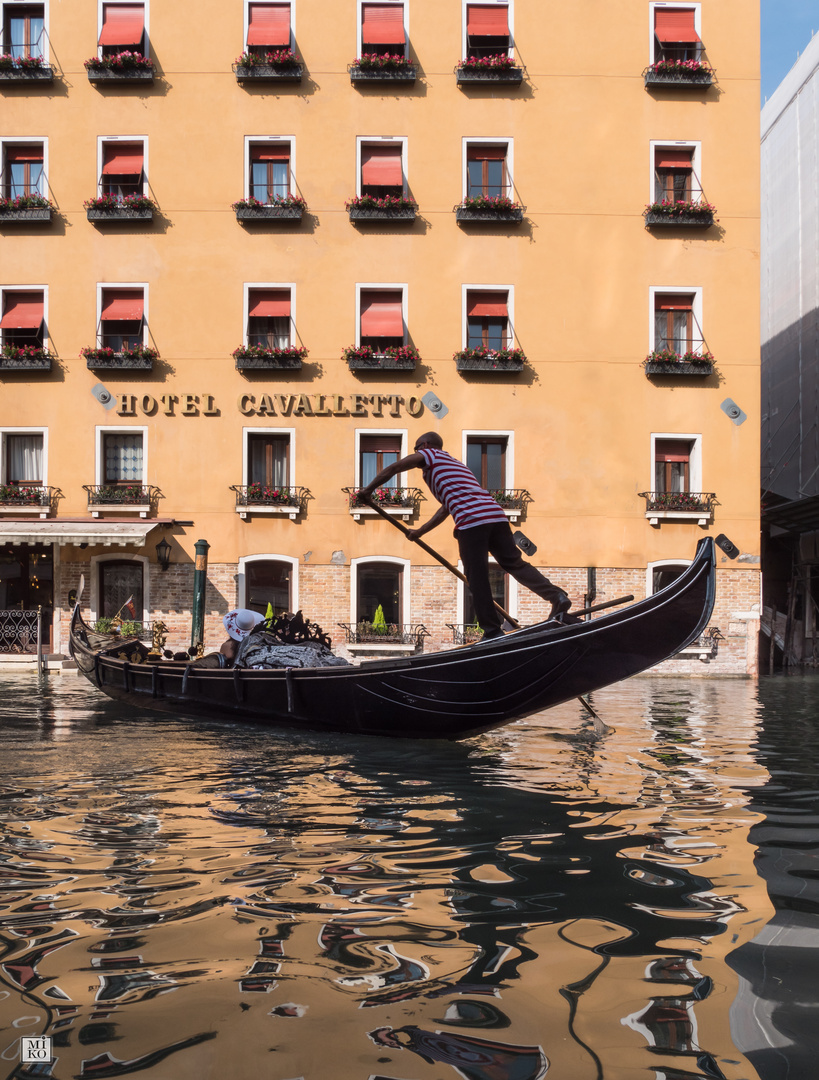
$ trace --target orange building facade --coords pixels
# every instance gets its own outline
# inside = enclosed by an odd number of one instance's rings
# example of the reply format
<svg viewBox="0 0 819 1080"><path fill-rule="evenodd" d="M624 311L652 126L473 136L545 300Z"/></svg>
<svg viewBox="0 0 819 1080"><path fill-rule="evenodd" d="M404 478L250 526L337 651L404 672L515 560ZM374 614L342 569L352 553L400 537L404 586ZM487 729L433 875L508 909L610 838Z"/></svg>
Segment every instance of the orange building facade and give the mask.
<svg viewBox="0 0 819 1080"><path fill-rule="evenodd" d="M114 0L76 6L2 0L0 271L0 605L4 651L26 649L18 612L44 608L50 653L66 654L69 607L84 576L83 607L92 620L114 615L130 599L138 622L167 624L169 645L190 646L195 542L207 540L204 646L219 646L224 612L236 606L302 611L354 657L446 648L475 634L469 598L459 581L354 498L356 489L432 427L495 494L513 524L537 549L531 560L582 604L658 589L691 559L698 537L725 533L740 549L736 562L720 557L714 635L664 667L675 672L755 674L759 610L758 15L738 0L669 4L634 0L596 10L524 0L486 3L429 0L133 3ZM381 494L385 511L408 526L424 521L436 507L416 473ZM544 602L497 576L498 600L524 624L545 617ZM447 526L425 538L454 563L457 549ZM380 606L389 632L369 632Z"/></svg>

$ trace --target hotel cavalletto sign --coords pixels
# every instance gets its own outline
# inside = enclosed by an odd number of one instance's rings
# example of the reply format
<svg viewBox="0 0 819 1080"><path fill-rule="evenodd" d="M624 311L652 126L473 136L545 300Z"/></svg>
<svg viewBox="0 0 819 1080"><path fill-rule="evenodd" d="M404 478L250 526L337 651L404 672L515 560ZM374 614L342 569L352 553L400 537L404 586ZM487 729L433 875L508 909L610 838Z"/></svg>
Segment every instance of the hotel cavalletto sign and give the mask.
<svg viewBox="0 0 819 1080"><path fill-rule="evenodd" d="M420 397L405 397L393 394L293 394L241 393L236 402L236 407L243 416L320 417L379 417L383 416L400 417L403 412L412 417L421 417L425 407ZM179 393L156 396L148 394L121 394L117 396L117 412L119 416L156 415L191 417L200 416L214 417L222 415L214 394Z"/></svg>

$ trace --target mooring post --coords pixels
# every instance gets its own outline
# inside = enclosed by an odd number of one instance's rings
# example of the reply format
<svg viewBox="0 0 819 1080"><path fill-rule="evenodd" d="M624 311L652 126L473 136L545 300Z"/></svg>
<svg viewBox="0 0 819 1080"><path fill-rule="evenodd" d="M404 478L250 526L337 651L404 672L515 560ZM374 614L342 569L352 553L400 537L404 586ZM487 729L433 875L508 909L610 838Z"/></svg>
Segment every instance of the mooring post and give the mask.
<svg viewBox="0 0 819 1080"><path fill-rule="evenodd" d="M195 559L193 592L192 615L191 647L195 647L202 643L204 638L204 619L207 573L207 554L210 545L206 540L200 539L195 544Z"/></svg>
<svg viewBox="0 0 819 1080"><path fill-rule="evenodd" d="M42 676L44 669L42 643L42 630L43 618L42 605L38 605L37 612L37 654L37 668L38 676Z"/></svg>

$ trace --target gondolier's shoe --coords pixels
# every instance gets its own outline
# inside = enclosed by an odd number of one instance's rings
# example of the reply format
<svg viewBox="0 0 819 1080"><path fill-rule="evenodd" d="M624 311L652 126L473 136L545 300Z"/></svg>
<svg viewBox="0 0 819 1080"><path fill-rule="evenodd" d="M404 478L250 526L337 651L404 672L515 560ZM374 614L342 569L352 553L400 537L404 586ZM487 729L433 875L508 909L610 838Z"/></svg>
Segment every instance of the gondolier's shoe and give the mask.
<svg viewBox="0 0 819 1080"><path fill-rule="evenodd" d="M566 613L572 605L570 597L562 590L558 590L557 594L552 601L552 607L549 616L549 620L553 620Z"/></svg>

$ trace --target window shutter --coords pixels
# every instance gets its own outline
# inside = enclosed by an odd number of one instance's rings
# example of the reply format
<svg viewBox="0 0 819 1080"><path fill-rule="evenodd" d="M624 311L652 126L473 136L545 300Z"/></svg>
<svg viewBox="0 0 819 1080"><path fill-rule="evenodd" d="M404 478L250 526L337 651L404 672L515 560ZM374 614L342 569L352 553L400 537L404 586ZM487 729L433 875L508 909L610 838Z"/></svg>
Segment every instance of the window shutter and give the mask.
<svg viewBox="0 0 819 1080"><path fill-rule="evenodd" d="M684 440L658 440L655 444L655 460L659 462L688 462L690 459L690 443Z"/></svg>
<svg viewBox="0 0 819 1080"><path fill-rule="evenodd" d="M103 9L103 24L99 40L100 45L119 46L133 46L142 44L144 33L144 6L140 4L104 4Z"/></svg>
<svg viewBox="0 0 819 1080"><path fill-rule="evenodd" d="M469 292L467 306L467 315L471 317L508 317L507 292Z"/></svg>
<svg viewBox="0 0 819 1080"><path fill-rule="evenodd" d="M403 4L363 4L362 9L362 42L365 46L371 44L405 44L405 37L403 21Z"/></svg>
<svg viewBox="0 0 819 1080"><path fill-rule="evenodd" d="M251 147L251 160L255 162L280 161L290 162L290 147L286 144L256 144Z"/></svg>
<svg viewBox="0 0 819 1080"><path fill-rule="evenodd" d="M682 295L655 295L655 311L692 311L693 305L693 297Z"/></svg>
<svg viewBox="0 0 819 1080"><path fill-rule="evenodd" d="M5 154L6 162L10 164L17 163L35 163L42 164L44 158L42 145L31 145L27 146L13 145L7 145Z"/></svg>
<svg viewBox="0 0 819 1080"><path fill-rule="evenodd" d="M143 172L144 149L142 144L108 143L103 146L103 175L139 175Z"/></svg>
<svg viewBox="0 0 819 1080"><path fill-rule="evenodd" d="M249 302L248 313L249 317L289 317L291 313L291 299L289 290L251 290L249 294Z"/></svg>
<svg viewBox="0 0 819 1080"><path fill-rule="evenodd" d="M142 290L132 289L124 289L120 290L105 290L103 294L103 301L101 315L101 321L133 321L142 319L144 311L144 295Z"/></svg>
<svg viewBox="0 0 819 1080"><path fill-rule="evenodd" d="M290 47L290 7L289 3L267 4L254 3L249 5L249 21L247 45Z"/></svg>
<svg viewBox="0 0 819 1080"><path fill-rule="evenodd" d="M693 149L682 151L662 149L657 149L655 157L655 168L692 168Z"/></svg>
<svg viewBox="0 0 819 1080"><path fill-rule="evenodd" d="M44 314L44 298L41 292L14 292L10 291L5 294L4 312L0 325L3 329L38 329L43 322Z"/></svg>
<svg viewBox="0 0 819 1080"><path fill-rule="evenodd" d="M362 436L360 447L360 451L363 453L369 452L374 453L383 452L400 454L401 450L401 436L374 435Z"/></svg>
<svg viewBox="0 0 819 1080"><path fill-rule="evenodd" d="M361 152L361 179L363 185L401 186L403 182L402 165L402 148L400 144L393 144L385 146L363 145Z"/></svg>
<svg viewBox="0 0 819 1080"><path fill-rule="evenodd" d="M655 9L655 35L661 43L695 43L701 41L695 29L695 13L693 9Z"/></svg>
<svg viewBox="0 0 819 1080"><path fill-rule="evenodd" d="M467 8L467 36L485 36L498 37L509 36L508 13L508 5L498 4L491 6L469 4Z"/></svg>
<svg viewBox="0 0 819 1080"><path fill-rule="evenodd" d="M360 333L362 337L388 337L403 338L404 332L402 306L402 295L398 292L362 292L361 299Z"/></svg>
<svg viewBox="0 0 819 1080"><path fill-rule="evenodd" d="M498 160L505 161L507 154L507 144L496 145L480 146L469 145L467 149L467 158L471 161Z"/></svg>

